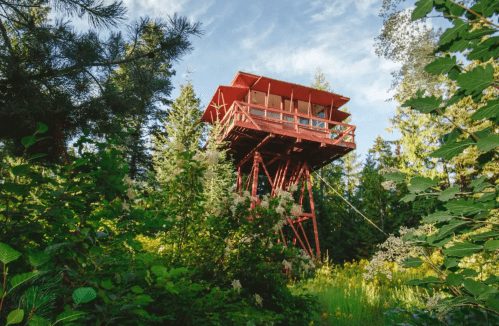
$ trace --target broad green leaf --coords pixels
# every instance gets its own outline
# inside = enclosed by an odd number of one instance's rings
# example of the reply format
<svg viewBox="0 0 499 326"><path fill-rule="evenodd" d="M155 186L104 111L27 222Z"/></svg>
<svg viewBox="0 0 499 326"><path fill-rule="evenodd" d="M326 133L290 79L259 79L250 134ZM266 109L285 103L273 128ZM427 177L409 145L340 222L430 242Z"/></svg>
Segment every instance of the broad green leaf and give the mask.
<svg viewBox="0 0 499 326"><path fill-rule="evenodd" d="M39 134L40 134L44 133L48 131L48 126L45 124L41 122L37 122L36 125L37 123L37 129L36 133Z"/></svg>
<svg viewBox="0 0 499 326"><path fill-rule="evenodd" d="M457 257L462 257L469 256L482 250L484 246L474 244L469 242L466 242L462 243L458 243L456 244L452 247L444 249L443 252L445 255Z"/></svg>
<svg viewBox="0 0 499 326"><path fill-rule="evenodd" d="M437 223L444 222L450 220L457 216L453 215L450 211L438 211L426 217L421 221L424 223Z"/></svg>
<svg viewBox="0 0 499 326"><path fill-rule="evenodd" d="M494 68L489 63L485 68L480 66L476 67L471 71L461 74L457 79L458 86L462 87L465 91L467 95L474 93L482 92L483 90L491 85L493 81Z"/></svg>
<svg viewBox="0 0 499 326"><path fill-rule="evenodd" d="M413 193L417 193L422 192L431 187L432 187L436 186L437 182L436 178L432 180L432 179L425 177L415 177L411 179L410 183L411 183L408 188L409 191Z"/></svg>
<svg viewBox="0 0 499 326"><path fill-rule="evenodd" d="M493 275L489 277L484 281L484 284L488 285L493 284L499 282L499 277L497 275Z"/></svg>
<svg viewBox="0 0 499 326"><path fill-rule="evenodd" d="M29 164L25 164L23 165L19 165L11 168L11 171L14 175L19 176L26 175L31 171L30 166Z"/></svg>
<svg viewBox="0 0 499 326"><path fill-rule="evenodd" d="M449 188L448 188L441 192L441 193L438 197L439 200L442 201L447 201L453 198L459 191L459 186L454 186Z"/></svg>
<svg viewBox="0 0 499 326"><path fill-rule="evenodd" d="M488 299L490 296L495 294L499 292L499 290L496 289L490 286L488 286L478 281L473 280L473 279L468 278L464 280L463 284L465 289L480 300Z"/></svg>
<svg viewBox="0 0 499 326"><path fill-rule="evenodd" d="M405 181L406 177L406 175L402 173L396 172L394 173L387 173L382 175L385 180L393 181L396 182L396 183Z"/></svg>
<svg viewBox="0 0 499 326"><path fill-rule="evenodd" d="M458 266L459 262L456 258L446 257L444 259L444 266L448 269Z"/></svg>
<svg viewBox="0 0 499 326"><path fill-rule="evenodd" d="M440 279L436 277L431 276L421 279L416 279L410 280L406 282L406 285L415 286L426 284L441 283L443 283Z"/></svg>
<svg viewBox="0 0 499 326"><path fill-rule="evenodd" d="M424 261L417 257L410 257L412 258L407 258L404 262L404 267L408 268L413 267L418 267L422 265Z"/></svg>
<svg viewBox="0 0 499 326"><path fill-rule="evenodd" d="M470 223L469 221L459 220L451 220L449 223L441 227L439 231L435 236L435 240L439 240L451 234L458 228L466 224Z"/></svg>
<svg viewBox="0 0 499 326"><path fill-rule="evenodd" d="M23 145L23 146L27 147L31 146L36 143L36 136L25 136L27 137L23 137L21 141Z"/></svg>
<svg viewBox="0 0 499 326"><path fill-rule="evenodd" d="M402 198L401 199L402 202L406 203L412 201L414 201L416 197L416 194L408 194L406 195Z"/></svg>
<svg viewBox="0 0 499 326"><path fill-rule="evenodd" d="M31 252L28 257L31 265L34 267L36 267L40 266L44 264L50 260L50 255L44 252Z"/></svg>
<svg viewBox="0 0 499 326"><path fill-rule="evenodd" d="M484 248L489 251L494 251L499 250L499 240L489 240L484 244Z"/></svg>
<svg viewBox="0 0 499 326"><path fill-rule="evenodd" d="M467 56L469 60L480 60L484 62L488 61L490 58L494 58L498 57L499 53L499 36L494 36L496 37L491 37L478 45L470 52Z"/></svg>
<svg viewBox="0 0 499 326"><path fill-rule="evenodd" d="M471 117L472 119L477 120L493 118L499 116L499 99L494 99L496 100L488 100L487 105L482 107L475 112Z"/></svg>
<svg viewBox="0 0 499 326"><path fill-rule="evenodd" d="M68 322L76 320L81 316L85 314L84 312L78 311L74 311L68 310L70 311L65 311L60 314L56 317L56 322L52 325L55 325L59 323L60 322L64 321Z"/></svg>
<svg viewBox="0 0 499 326"><path fill-rule="evenodd" d="M107 290L110 290L114 288L114 286L111 280L107 279L108 280L105 280L100 283L103 288Z"/></svg>
<svg viewBox="0 0 499 326"><path fill-rule="evenodd" d="M74 163L73 165L76 167L79 166L84 165L84 164L88 163L89 160L88 159L78 158Z"/></svg>
<svg viewBox="0 0 499 326"><path fill-rule="evenodd" d="M490 35L495 33L495 30L487 27L483 27L480 29L478 29L472 32L470 32L464 35L466 39L476 39L481 40L482 37L486 35Z"/></svg>
<svg viewBox="0 0 499 326"><path fill-rule="evenodd" d="M20 323L23 321L24 317L24 310L22 309L17 309L10 312L7 317L7 325L16 324Z"/></svg>
<svg viewBox="0 0 499 326"><path fill-rule="evenodd" d="M445 55L447 56L438 58L429 64L425 66L424 70L430 73L436 75L449 73L448 72L457 64L455 56L450 57L450 55Z"/></svg>
<svg viewBox="0 0 499 326"><path fill-rule="evenodd" d="M494 201L495 204L495 197L496 197L495 193L485 193L477 200L480 202L487 202Z"/></svg>
<svg viewBox="0 0 499 326"><path fill-rule="evenodd" d="M169 277L169 274L166 267L159 265L155 265L151 267L151 270L156 276L161 277Z"/></svg>
<svg viewBox="0 0 499 326"><path fill-rule="evenodd" d="M44 157L48 155L49 154L39 153L37 154L31 155L28 160L28 161L38 158Z"/></svg>
<svg viewBox="0 0 499 326"><path fill-rule="evenodd" d="M449 160L456 156L460 154L468 147L474 143L473 139L468 138L459 142L454 142L446 143L438 149L430 154L430 157L435 158L442 158L446 160Z"/></svg>
<svg viewBox="0 0 499 326"><path fill-rule="evenodd" d="M136 285L131 288L132 292L140 294L144 292L144 291L140 286Z"/></svg>
<svg viewBox="0 0 499 326"><path fill-rule="evenodd" d="M453 286L459 286L462 282L464 279L464 277L462 275L453 273L449 273L451 274L447 275L445 283L448 285Z"/></svg>
<svg viewBox="0 0 499 326"><path fill-rule="evenodd" d="M440 238L438 238L438 234L433 235L429 236L426 239L426 243L430 245L431 246L441 248L452 240L453 236L448 236L442 239Z"/></svg>
<svg viewBox="0 0 499 326"><path fill-rule="evenodd" d="M3 243L0 243L0 261L2 261L2 263L7 264L18 259L21 255L22 254L12 248L8 245Z"/></svg>
<svg viewBox="0 0 499 326"><path fill-rule="evenodd" d="M479 233L481 234L472 235L471 238L473 240L479 241L491 238L494 238L499 237L499 231L487 231L489 232Z"/></svg>
<svg viewBox="0 0 499 326"><path fill-rule="evenodd" d="M466 10L454 4L449 1L446 1L445 4L446 7L448 7L450 13L453 15L458 17L462 15L465 11Z"/></svg>
<svg viewBox="0 0 499 326"><path fill-rule="evenodd" d="M76 289L73 293L73 301L77 304L86 303L91 301L96 298L96 293L94 289L90 287L83 287Z"/></svg>
<svg viewBox="0 0 499 326"><path fill-rule="evenodd" d="M477 147L479 151L487 152L499 146L499 135L495 134L496 135L491 135L485 138L481 138L477 143Z"/></svg>
<svg viewBox="0 0 499 326"><path fill-rule="evenodd" d="M496 311L499 311L499 300L496 298L493 297L488 299L487 298L486 303L487 307Z"/></svg>
<svg viewBox="0 0 499 326"><path fill-rule="evenodd" d="M458 18L457 17L454 21L454 27L447 29L441 36L438 45L444 45L454 40L459 36L466 32L471 28L469 24L465 22Z"/></svg>
<svg viewBox="0 0 499 326"><path fill-rule="evenodd" d="M478 178L473 180L470 185L474 188L478 186L485 181L487 177L486 176L482 176Z"/></svg>
<svg viewBox="0 0 499 326"><path fill-rule="evenodd" d="M478 274L475 270L467 268L466 268L461 271L461 275L465 276L466 277L474 277L478 276Z"/></svg>
<svg viewBox="0 0 499 326"><path fill-rule="evenodd" d="M493 187L493 185L488 182L485 182L481 184L473 189L474 194L475 193L479 193L485 189L488 188Z"/></svg>
<svg viewBox="0 0 499 326"><path fill-rule="evenodd" d="M495 13L499 13L499 0L483 0L481 1L482 7L482 12L485 17L489 17L493 15Z"/></svg>
<svg viewBox="0 0 499 326"><path fill-rule="evenodd" d="M472 215L477 213L483 210L483 207L479 204L475 204L473 200L473 199L466 200L462 198L460 199L451 201L445 204L445 207L455 214L463 216Z"/></svg>
<svg viewBox="0 0 499 326"><path fill-rule="evenodd" d="M11 290L16 287L26 282L36 276L39 273L33 272L27 272L29 273L24 273L16 275L13 278L12 276L11 283L12 287Z"/></svg>
<svg viewBox="0 0 499 326"><path fill-rule="evenodd" d="M72 243L66 242L68 243L61 243L52 245L47 247L44 251L45 253L49 253L58 249L62 247L70 245Z"/></svg>
<svg viewBox="0 0 499 326"><path fill-rule="evenodd" d="M430 96L432 97L428 97L411 99L405 102L402 106L410 106L414 109L419 111L423 113L429 113L439 108L440 105L442 101L442 98L438 98L438 99L434 96Z"/></svg>
<svg viewBox="0 0 499 326"><path fill-rule="evenodd" d="M416 20L420 18L425 17L428 13L432 11L434 2L432 1L434 0L422 0L417 2L416 3L416 7L412 14L412 20Z"/></svg>
<svg viewBox="0 0 499 326"><path fill-rule="evenodd" d="M35 315L34 314L28 322L28 325L31 326L49 326L50 324L51 323L47 320L39 316Z"/></svg>

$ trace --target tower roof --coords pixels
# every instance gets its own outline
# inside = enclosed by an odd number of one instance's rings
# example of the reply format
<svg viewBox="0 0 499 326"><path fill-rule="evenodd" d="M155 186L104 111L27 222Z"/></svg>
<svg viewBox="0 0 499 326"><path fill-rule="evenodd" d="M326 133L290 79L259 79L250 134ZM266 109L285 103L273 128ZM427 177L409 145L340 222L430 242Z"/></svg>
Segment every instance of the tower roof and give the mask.
<svg viewBox="0 0 499 326"><path fill-rule="evenodd" d="M249 89L266 93L270 91L271 94L303 101L326 106L332 105L334 109L331 119L337 121L344 121L350 114L344 112L337 109L347 103L350 99L346 97L330 92L318 90L314 88L291 83L243 72L238 72L232 81L229 86L219 86L203 114L202 121L213 123L219 113L217 118L221 120L234 101L241 101L247 93ZM217 107L221 108L217 113Z"/></svg>

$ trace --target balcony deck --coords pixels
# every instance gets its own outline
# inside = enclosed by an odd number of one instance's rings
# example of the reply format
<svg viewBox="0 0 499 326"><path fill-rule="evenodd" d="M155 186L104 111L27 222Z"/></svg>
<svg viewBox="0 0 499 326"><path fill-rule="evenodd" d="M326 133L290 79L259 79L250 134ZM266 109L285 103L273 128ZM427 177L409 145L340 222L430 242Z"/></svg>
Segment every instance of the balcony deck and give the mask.
<svg viewBox="0 0 499 326"><path fill-rule="evenodd" d="M307 161L311 172L320 168L356 148L354 137L355 126L350 125L335 121L293 112L283 111L278 109L256 104L250 104L238 101L234 101L232 105L225 115L221 122L222 128L217 136L220 141L230 142L230 152L235 160L236 166L241 168L242 173L251 171L252 163L249 159L256 150L260 153L269 173L274 174L278 167L278 160L290 160L297 163Z"/></svg>

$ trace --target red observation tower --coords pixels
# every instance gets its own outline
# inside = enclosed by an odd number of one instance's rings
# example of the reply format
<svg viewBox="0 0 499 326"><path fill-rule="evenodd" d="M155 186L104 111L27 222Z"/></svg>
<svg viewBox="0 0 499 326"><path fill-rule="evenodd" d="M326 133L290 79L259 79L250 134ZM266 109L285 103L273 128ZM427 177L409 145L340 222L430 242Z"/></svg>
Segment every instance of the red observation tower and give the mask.
<svg viewBox="0 0 499 326"><path fill-rule="evenodd" d="M301 185L299 204L303 204L306 183L310 202L310 211L302 213L297 219L286 218L292 231L294 244L297 240L310 257L321 258L310 174L355 149L354 132L356 127L342 122L350 115L338 109L350 99L340 95L303 86L242 72L238 72L229 86L219 86L211 101L203 115L202 121L212 123L220 121L222 128L216 136L219 141L227 142L238 172L236 193L246 188L250 191L252 196L258 196L258 175L266 177L272 188L271 195L276 195L277 189L286 189L293 185ZM302 224L312 219L315 242L315 249L311 246ZM280 229L281 239L286 243L285 234Z"/></svg>

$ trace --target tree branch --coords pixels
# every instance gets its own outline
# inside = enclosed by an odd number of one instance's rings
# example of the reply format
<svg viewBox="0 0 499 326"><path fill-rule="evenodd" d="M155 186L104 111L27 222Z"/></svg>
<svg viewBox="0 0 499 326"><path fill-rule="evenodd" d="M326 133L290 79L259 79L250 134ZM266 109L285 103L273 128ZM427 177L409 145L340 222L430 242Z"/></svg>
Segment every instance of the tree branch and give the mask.
<svg viewBox="0 0 499 326"><path fill-rule="evenodd" d="M491 21L479 14L474 11L473 10L466 7L460 4L453 1L454 0L448 0L452 3L473 14L483 20L489 24L494 26L497 28L499 28L499 25L497 25Z"/></svg>

